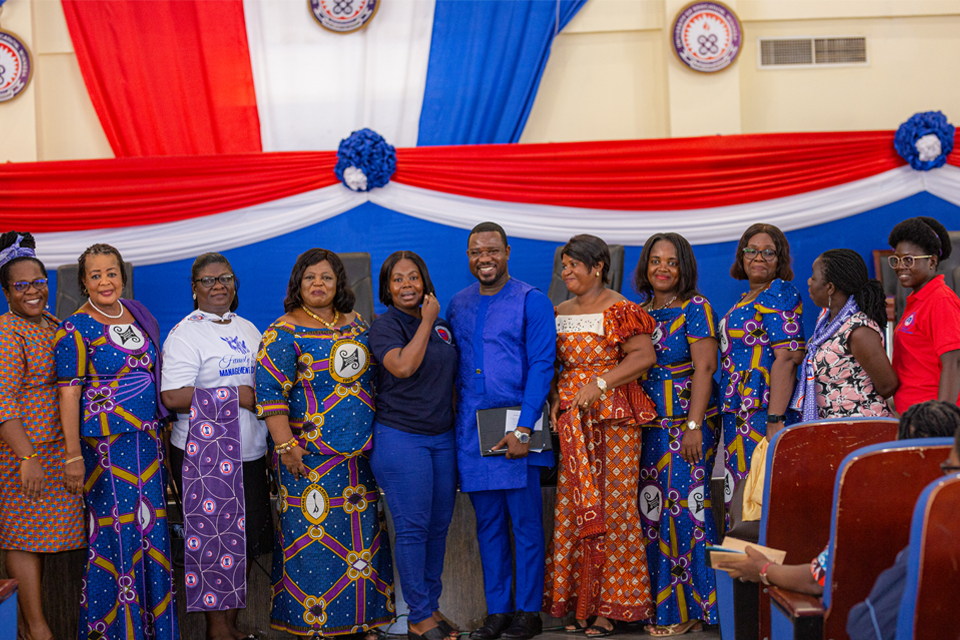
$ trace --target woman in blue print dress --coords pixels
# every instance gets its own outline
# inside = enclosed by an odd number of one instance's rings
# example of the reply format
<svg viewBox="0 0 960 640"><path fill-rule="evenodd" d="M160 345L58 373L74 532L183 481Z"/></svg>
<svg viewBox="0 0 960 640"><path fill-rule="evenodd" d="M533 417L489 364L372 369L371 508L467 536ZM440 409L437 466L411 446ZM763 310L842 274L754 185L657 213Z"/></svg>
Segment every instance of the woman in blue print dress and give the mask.
<svg viewBox="0 0 960 640"><path fill-rule="evenodd" d="M773 225L758 223L748 228L739 241L731 275L738 280L748 280L750 288L720 322L722 415L724 442L725 498L729 503L735 484L747 475L755 448L764 438L768 440L784 426L798 421L800 415L787 409L794 390L797 368L804 355L804 335L800 294L789 281L793 278L788 242L782 231Z"/></svg>
<svg viewBox="0 0 960 640"><path fill-rule="evenodd" d="M85 472L84 490L89 549L81 596L79 637L115 640L179 640L165 503L165 472L159 426L168 414L158 401L160 374L160 348L157 322L141 304L119 298L125 282L122 257L114 247L100 244L88 248L80 257L78 278L82 292L90 298L76 313L65 320L57 334L55 351L62 426L68 451L82 451Z"/></svg>
<svg viewBox="0 0 960 640"><path fill-rule="evenodd" d="M274 444L271 455L279 483L279 525L273 563L272 628L303 636L350 634L388 624L394 620L393 573L389 544L377 488L369 461L373 429L372 375L366 322L353 310L354 299L342 262L336 254L323 249L310 249L300 256L293 267L284 304L286 314L273 323L263 335L256 373L257 414L265 420Z"/></svg>
<svg viewBox="0 0 960 640"><path fill-rule="evenodd" d="M649 631L655 637L666 637L702 629L702 622L717 624L715 576L705 563L705 546L718 540L711 509L710 479L719 427L716 384L712 378L717 369L717 317L710 304L697 290L697 264L688 240L675 233L659 233L646 240L634 277L636 289L645 299L644 307L657 323L653 338L658 364L649 370L640 382L657 407L657 418L644 428L641 458L640 508L652 591L657 611Z"/></svg>

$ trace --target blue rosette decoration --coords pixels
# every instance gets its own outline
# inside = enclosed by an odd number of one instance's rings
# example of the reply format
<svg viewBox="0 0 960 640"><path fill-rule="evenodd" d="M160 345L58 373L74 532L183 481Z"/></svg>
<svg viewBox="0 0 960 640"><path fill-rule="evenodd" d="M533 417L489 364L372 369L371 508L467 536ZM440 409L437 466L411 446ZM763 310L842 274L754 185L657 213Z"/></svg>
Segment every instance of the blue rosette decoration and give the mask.
<svg viewBox="0 0 960 640"><path fill-rule="evenodd" d="M354 132L347 138L341 141L338 150L338 160L334 170L336 176L346 186L354 191L363 192L386 185L396 170L396 155L395 148L387 143L383 137L371 129L365 128Z"/></svg>
<svg viewBox="0 0 960 640"><path fill-rule="evenodd" d="M941 111L930 111L915 114L898 128L895 136L894 145L897 152L915 170L926 171L943 166L953 148L955 127L948 122L946 117Z"/></svg>

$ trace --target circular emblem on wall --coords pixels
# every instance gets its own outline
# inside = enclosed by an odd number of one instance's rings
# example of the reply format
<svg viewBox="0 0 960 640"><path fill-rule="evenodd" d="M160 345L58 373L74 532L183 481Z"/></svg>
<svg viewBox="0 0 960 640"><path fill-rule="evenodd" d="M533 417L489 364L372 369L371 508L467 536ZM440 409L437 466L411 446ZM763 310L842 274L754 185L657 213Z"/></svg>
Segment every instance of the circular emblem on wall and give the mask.
<svg viewBox="0 0 960 640"><path fill-rule="evenodd" d="M26 88L31 78L33 68L31 56L26 46L17 36L12 33L0 30L0 102L9 101L21 94Z"/></svg>
<svg viewBox="0 0 960 640"><path fill-rule="evenodd" d="M372 19L378 10L381 0L308 0L308 4L312 14L321 27L336 33L350 33L364 28Z"/></svg>
<svg viewBox="0 0 960 640"><path fill-rule="evenodd" d="M720 71L734 62L742 47L742 28L739 20L732 10L721 2L693 2L680 11L674 21L672 35L672 43L674 51L680 60L693 70L707 73Z"/></svg>
<svg viewBox="0 0 960 640"><path fill-rule="evenodd" d="M362 376L369 366L370 356L367 347L362 343L349 339L345 339L338 342L332 347L329 368L329 373L337 381L344 384L349 384Z"/></svg>

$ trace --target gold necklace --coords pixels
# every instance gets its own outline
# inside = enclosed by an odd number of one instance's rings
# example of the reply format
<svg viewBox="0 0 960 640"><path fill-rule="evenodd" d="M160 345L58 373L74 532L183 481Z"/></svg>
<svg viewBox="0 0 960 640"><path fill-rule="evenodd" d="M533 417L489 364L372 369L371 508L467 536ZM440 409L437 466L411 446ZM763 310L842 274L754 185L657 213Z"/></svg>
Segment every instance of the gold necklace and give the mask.
<svg viewBox="0 0 960 640"><path fill-rule="evenodd" d="M311 311L304 305L302 305L302 309L311 317L320 323L324 326L329 329L334 329L339 319L339 311L335 309L335 314L332 322L328 322L324 320L316 314Z"/></svg>

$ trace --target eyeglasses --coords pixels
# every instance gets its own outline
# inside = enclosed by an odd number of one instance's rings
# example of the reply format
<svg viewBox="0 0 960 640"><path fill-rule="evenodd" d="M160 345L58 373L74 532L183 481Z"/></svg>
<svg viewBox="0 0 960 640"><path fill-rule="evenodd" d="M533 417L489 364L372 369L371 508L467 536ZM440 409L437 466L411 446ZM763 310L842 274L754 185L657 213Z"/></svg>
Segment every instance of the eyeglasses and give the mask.
<svg viewBox="0 0 960 640"><path fill-rule="evenodd" d="M25 281L12 282L11 285L17 292L24 292L31 286L38 290L45 289L47 288L48 280L47 278L40 278L31 282Z"/></svg>
<svg viewBox="0 0 960 640"><path fill-rule="evenodd" d="M913 267L916 260L935 257L936 256L930 255L915 256L909 255L900 256L896 255L888 256L888 263L891 268L896 269L902 267L906 269L909 269Z"/></svg>
<svg viewBox="0 0 960 640"><path fill-rule="evenodd" d="M229 287L235 283L236 278L234 274L224 274L218 277L208 276L196 279L193 282L201 284L204 288L210 289L218 282L226 287Z"/></svg>
<svg viewBox="0 0 960 640"><path fill-rule="evenodd" d="M948 474L953 473L960 472L960 465L952 465L945 461L940 464L940 468L943 474Z"/></svg>
<svg viewBox="0 0 960 640"><path fill-rule="evenodd" d="M755 260L759 255L763 256L764 261L771 261L776 258L777 254L776 250L772 249L758 250L751 247L747 247L742 250L746 259L750 261Z"/></svg>

